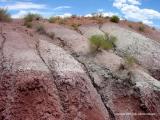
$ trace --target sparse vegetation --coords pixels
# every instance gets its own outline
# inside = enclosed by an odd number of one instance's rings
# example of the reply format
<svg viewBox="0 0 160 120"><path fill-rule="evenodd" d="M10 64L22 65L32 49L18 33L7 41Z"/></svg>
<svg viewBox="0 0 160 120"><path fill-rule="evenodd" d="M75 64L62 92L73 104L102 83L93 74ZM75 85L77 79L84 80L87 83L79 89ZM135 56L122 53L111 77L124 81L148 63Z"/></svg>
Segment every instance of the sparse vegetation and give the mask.
<svg viewBox="0 0 160 120"><path fill-rule="evenodd" d="M103 22L104 18L102 13L100 12L95 12L97 13L92 13L92 17L91 18L92 20L96 20L98 24L104 23Z"/></svg>
<svg viewBox="0 0 160 120"><path fill-rule="evenodd" d="M7 10L8 9L0 8L0 21L6 22L10 22L11 21L11 17Z"/></svg>
<svg viewBox="0 0 160 120"><path fill-rule="evenodd" d="M36 26L36 31L41 34L45 34L46 32L43 25L40 24Z"/></svg>
<svg viewBox="0 0 160 120"><path fill-rule="evenodd" d="M110 17L108 16L106 16L105 19L110 19Z"/></svg>
<svg viewBox="0 0 160 120"><path fill-rule="evenodd" d="M66 24L65 23L65 19L60 17L50 17L48 21L51 23Z"/></svg>
<svg viewBox="0 0 160 120"><path fill-rule="evenodd" d="M115 43L117 40L117 38L113 36L109 36L108 34L104 35L94 35L89 39L90 43L91 51L94 52L101 50L101 49L108 50L114 48L115 46L116 48Z"/></svg>
<svg viewBox="0 0 160 120"><path fill-rule="evenodd" d="M128 26L129 28L133 28L133 27L130 23Z"/></svg>
<svg viewBox="0 0 160 120"><path fill-rule="evenodd" d="M71 25L74 30L78 30L78 27L82 25L78 23L76 23L78 24L74 23Z"/></svg>
<svg viewBox="0 0 160 120"><path fill-rule="evenodd" d="M25 26L28 28L32 28L33 24L32 26L32 22L25 22L24 25Z"/></svg>
<svg viewBox="0 0 160 120"><path fill-rule="evenodd" d="M59 24L65 24L66 19L62 18L60 18L59 21L56 22Z"/></svg>
<svg viewBox="0 0 160 120"><path fill-rule="evenodd" d="M77 18L77 15L73 15L70 17L74 18Z"/></svg>
<svg viewBox="0 0 160 120"><path fill-rule="evenodd" d="M95 12L97 13L92 13L92 16L96 18L103 18L103 13L101 12Z"/></svg>
<svg viewBox="0 0 160 120"><path fill-rule="evenodd" d="M125 59L125 63L127 67L132 67L136 62L137 64L137 60L132 56L127 54L124 59Z"/></svg>
<svg viewBox="0 0 160 120"><path fill-rule="evenodd" d="M140 32L144 32L145 31L145 27L142 25L143 26L139 26L138 29Z"/></svg>
<svg viewBox="0 0 160 120"><path fill-rule="evenodd" d="M115 15L111 17L110 20L111 22L118 23L120 19L119 18L119 17Z"/></svg>
<svg viewBox="0 0 160 120"><path fill-rule="evenodd" d="M32 21L35 20L40 20L42 18L39 14L35 14L29 13L24 17L24 25L28 28L32 28L33 24L32 26Z"/></svg>
<svg viewBox="0 0 160 120"><path fill-rule="evenodd" d="M50 23L57 23L57 21L58 21L62 18L58 17L50 17L49 20Z"/></svg>
<svg viewBox="0 0 160 120"><path fill-rule="evenodd" d="M55 23L56 22L58 18L56 17L51 17L47 20L51 23Z"/></svg>
<svg viewBox="0 0 160 120"><path fill-rule="evenodd" d="M137 23L141 24L139 25L143 25L143 22L141 21Z"/></svg>
<svg viewBox="0 0 160 120"><path fill-rule="evenodd" d="M25 22L32 22L34 20L40 20L42 17L38 14L28 13L24 18Z"/></svg>
<svg viewBox="0 0 160 120"><path fill-rule="evenodd" d="M97 23L99 24L103 24L104 22L104 18L99 17L98 19L97 17Z"/></svg>

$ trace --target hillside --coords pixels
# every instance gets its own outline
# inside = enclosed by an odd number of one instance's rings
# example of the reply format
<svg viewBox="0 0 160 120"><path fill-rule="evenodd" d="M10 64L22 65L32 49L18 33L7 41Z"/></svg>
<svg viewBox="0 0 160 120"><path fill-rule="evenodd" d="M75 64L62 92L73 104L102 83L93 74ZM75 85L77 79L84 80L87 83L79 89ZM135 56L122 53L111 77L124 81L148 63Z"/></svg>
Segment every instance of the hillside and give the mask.
<svg viewBox="0 0 160 120"><path fill-rule="evenodd" d="M24 20L14 20L11 22L0 22L0 120L159 120L160 118L160 36L160 32L157 30L141 23L137 23L126 21L121 21L118 23L113 23L108 19L104 19L100 18L96 19L86 18L81 18L73 17L59 23L55 22L50 24L47 20L33 20L29 29L24 24ZM106 33L115 37L116 37L115 46L113 49L107 50L101 49L95 52L91 52L91 48L89 40L93 35L106 35ZM143 25L144 29L139 31L139 26Z"/></svg>

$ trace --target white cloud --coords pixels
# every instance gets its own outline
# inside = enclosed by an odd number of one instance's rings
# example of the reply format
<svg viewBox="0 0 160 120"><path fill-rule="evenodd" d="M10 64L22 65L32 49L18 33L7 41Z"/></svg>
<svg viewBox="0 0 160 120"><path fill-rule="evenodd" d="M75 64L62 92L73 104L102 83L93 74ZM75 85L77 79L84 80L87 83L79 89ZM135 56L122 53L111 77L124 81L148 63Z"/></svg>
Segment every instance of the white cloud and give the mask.
<svg viewBox="0 0 160 120"><path fill-rule="evenodd" d="M70 13L58 14L55 12L45 12L47 11L44 12L40 10L21 10L17 13L12 15L12 18L23 18L26 14L31 13L39 14L43 16L44 18L48 18L52 16L58 16L63 18L70 17L73 15Z"/></svg>
<svg viewBox="0 0 160 120"><path fill-rule="evenodd" d="M156 11L152 9L140 8L141 2L140 4L139 0L115 0L113 4L113 6L119 9L120 9L120 11L125 15L123 16L127 19L132 19L137 21L141 21L149 25L153 25L153 19L160 19L160 12Z"/></svg>
<svg viewBox="0 0 160 120"><path fill-rule="evenodd" d="M22 10L27 9L45 9L46 7L46 5L42 4L38 4L30 2L16 2L16 3L12 5L7 5L3 7L6 8L9 10L21 10L24 9Z"/></svg>
<svg viewBox="0 0 160 120"><path fill-rule="evenodd" d="M60 14L60 15L57 13L59 10L71 8L70 6L59 6L55 8L51 8L53 9L47 7L45 4L38 4L31 2L16 2L13 4L9 4L5 6L1 6L4 8L6 8L11 11L15 10L18 12L14 14L12 14L12 18L21 18L25 16L26 14L30 13L34 13L42 15L44 17L49 17L53 15L58 14L57 16L64 17L68 17L72 15L69 13ZM8 0L4 0L2 1L6 1ZM45 12L44 10L45 8ZM1 1L3 0L0 0Z"/></svg>
<svg viewBox="0 0 160 120"><path fill-rule="evenodd" d="M103 12L104 10L105 9L101 8L97 10L99 12Z"/></svg>
<svg viewBox="0 0 160 120"><path fill-rule="evenodd" d="M110 16L108 17L110 17L114 15L118 15L118 13L111 12L107 12L103 10L102 12L102 9L98 9L97 11L99 12L96 13L97 15L100 14L104 17ZM85 17L93 17L95 15L91 14L86 14Z"/></svg>
<svg viewBox="0 0 160 120"><path fill-rule="evenodd" d="M71 6L60 6L55 8L54 9L54 10L58 10L67 9L71 8Z"/></svg>
<svg viewBox="0 0 160 120"><path fill-rule="evenodd" d="M116 0L113 2L113 6L119 9L123 7L123 6L126 2L126 0Z"/></svg>
<svg viewBox="0 0 160 120"><path fill-rule="evenodd" d="M70 13L66 13L59 15L55 15L63 18L71 17L73 15Z"/></svg>
<svg viewBox="0 0 160 120"><path fill-rule="evenodd" d="M143 20L142 22L145 24L149 25L153 25L153 22L149 20Z"/></svg>
<svg viewBox="0 0 160 120"><path fill-rule="evenodd" d="M104 12L101 14L105 17L109 16L110 17L114 15L118 15L118 13L108 12Z"/></svg>
<svg viewBox="0 0 160 120"><path fill-rule="evenodd" d="M49 17L53 14L55 13L53 12L44 12L37 10L21 10L17 13L12 15L12 18L23 18L26 14L31 13L39 14L43 16L44 18L48 18Z"/></svg>
<svg viewBox="0 0 160 120"><path fill-rule="evenodd" d="M83 17L92 17L94 15L90 14L87 14Z"/></svg>
<svg viewBox="0 0 160 120"><path fill-rule="evenodd" d="M128 0L129 3L135 5L141 5L140 1L138 0Z"/></svg>
<svg viewBox="0 0 160 120"><path fill-rule="evenodd" d="M17 13L12 15L12 18L21 18L26 14L29 12L22 10L21 10Z"/></svg>

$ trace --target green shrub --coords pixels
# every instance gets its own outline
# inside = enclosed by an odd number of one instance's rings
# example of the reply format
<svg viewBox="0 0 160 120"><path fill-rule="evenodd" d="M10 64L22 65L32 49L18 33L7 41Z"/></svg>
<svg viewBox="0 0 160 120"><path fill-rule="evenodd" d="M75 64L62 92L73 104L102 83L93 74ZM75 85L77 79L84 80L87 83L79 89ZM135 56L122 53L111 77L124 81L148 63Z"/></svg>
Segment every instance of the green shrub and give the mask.
<svg viewBox="0 0 160 120"><path fill-rule="evenodd" d="M8 9L0 8L0 21L6 22L10 22L11 21L11 17L7 10Z"/></svg>
<svg viewBox="0 0 160 120"><path fill-rule="evenodd" d="M138 29L140 32L144 32L145 31L145 27L142 25L143 26L139 26Z"/></svg>
<svg viewBox="0 0 160 120"><path fill-rule="evenodd" d="M96 52L94 51L99 51L101 49L107 50L111 49L115 47L115 43L117 40L117 38L113 36L109 36L108 34L104 35L95 35L91 36L90 40L89 38L90 43L91 51Z"/></svg>
<svg viewBox="0 0 160 120"><path fill-rule="evenodd" d="M34 20L40 20L42 17L38 14L29 13L24 17L25 23L28 22L32 22Z"/></svg>
<svg viewBox="0 0 160 120"><path fill-rule="evenodd" d="M110 20L111 22L118 23L120 19L119 18L119 17L115 15L111 17Z"/></svg>
<svg viewBox="0 0 160 120"><path fill-rule="evenodd" d="M36 26L36 31L41 34L45 34L46 32L43 25L40 24Z"/></svg>

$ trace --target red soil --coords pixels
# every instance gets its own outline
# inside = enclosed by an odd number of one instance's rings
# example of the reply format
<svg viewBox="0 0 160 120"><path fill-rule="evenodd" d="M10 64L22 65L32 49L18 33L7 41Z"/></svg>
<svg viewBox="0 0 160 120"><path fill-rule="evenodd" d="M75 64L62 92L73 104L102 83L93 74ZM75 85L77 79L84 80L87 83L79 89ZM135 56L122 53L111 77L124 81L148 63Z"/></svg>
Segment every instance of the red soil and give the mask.
<svg viewBox="0 0 160 120"><path fill-rule="evenodd" d="M95 24L100 24L107 23L116 24L120 25L120 26L128 29L133 30L136 32L137 32L147 37L155 40L160 42L160 31L156 30L156 28L154 28L139 22L133 22L125 20L122 20L118 23L114 23L109 21L111 20L109 18L93 17L95 18L87 17L77 17L75 18L67 18L64 22L65 25L70 26L74 25L75 24L80 25L93 24L97 23ZM144 30L143 32L139 31L139 27L141 26L144 26Z"/></svg>
<svg viewBox="0 0 160 120"><path fill-rule="evenodd" d="M85 101L87 100L91 99L85 97L89 97L88 92L84 89L86 89L84 85L79 83L77 83L77 85L74 89L74 87L64 83L59 83L58 90L58 92L53 79L49 74L42 72L29 71L24 72L20 72L12 73L8 73L1 75L0 88L0 119L3 120L58 120L72 120L76 119L91 120L105 120L105 119L100 110L96 107L98 105L91 104L95 102L93 101ZM83 89L81 88L84 87Z"/></svg>

